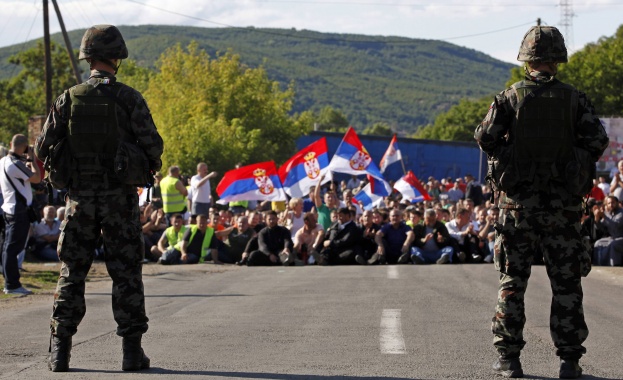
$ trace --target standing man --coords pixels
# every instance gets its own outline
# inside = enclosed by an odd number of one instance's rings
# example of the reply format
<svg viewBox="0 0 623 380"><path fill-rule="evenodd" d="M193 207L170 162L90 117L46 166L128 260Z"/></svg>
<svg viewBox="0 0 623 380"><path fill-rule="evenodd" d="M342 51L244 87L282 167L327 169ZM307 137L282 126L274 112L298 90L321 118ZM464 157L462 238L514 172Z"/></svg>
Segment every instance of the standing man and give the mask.
<svg viewBox="0 0 623 380"><path fill-rule="evenodd" d="M556 79L559 63L567 62L567 52L562 34L555 28L548 26L534 26L524 36L517 59L524 62L525 78L496 96L486 116L475 132L475 137L481 148L488 156L492 169L488 175L499 194L500 220L496 230L495 265L500 274L498 301L492 324L494 344L500 355L493 367L496 373L505 377L523 377L519 356L524 345L523 330L525 319L524 297L534 257L541 246L553 294L550 319L550 332L560 360L559 378L578 378L583 373L578 361L587 350L582 344L589 333L583 315L581 277L590 271L590 261L581 241L580 224L582 195L590 190L590 176L581 174L589 172L608 145L609 140L586 95L575 88Z"/></svg>
<svg viewBox="0 0 623 380"><path fill-rule="evenodd" d="M209 173L207 164L202 162L197 165L197 174L191 178L192 197L191 210L191 216L197 216L201 214L204 215L209 216L209 210L212 204L212 197L211 192L210 179L216 177L217 173L213 171Z"/></svg>
<svg viewBox="0 0 623 380"><path fill-rule="evenodd" d="M186 198L188 194L188 191L184 185L180 178L180 168L177 166L171 166L168 170L168 175L161 180L160 184L163 207L168 224L170 225L170 218L175 214L183 214L187 212L186 203Z"/></svg>
<svg viewBox="0 0 623 380"><path fill-rule="evenodd" d="M18 261L18 256L26 244L30 227L30 221L26 210L32 203L32 196L31 183L38 184L41 180L40 170L37 164L33 162L34 156L32 149L28 144L26 136L19 134L12 137L10 153L0 160L0 186L3 198L2 209L4 214L5 230L5 238L2 253L2 270L4 278L4 294L20 294L27 295L33 293L29 290L24 288L20 282L20 277Z"/></svg>
<svg viewBox="0 0 623 380"><path fill-rule="evenodd" d="M155 127L149 110L141 94L130 87L116 81L115 75L123 59L128 58L128 51L119 29L111 25L95 25L85 31L80 48L79 59L86 59L90 66L90 77L86 82L66 90L55 102L36 144L36 154L42 160L48 158L51 148L65 137L76 166L67 196L66 217L61 228L58 250L62 265L54 299L51 327L49 369L54 372L68 372L72 338L86 312L85 297L85 279L93 260L97 241L101 233L107 248L105 258L107 269L113 281L112 294L113 315L117 324L117 335L123 337L123 370L132 371L149 368L150 362L141 347L141 338L148 328L142 278L142 265L144 246L139 217L138 197L135 186L122 183L115 173L114 160L122 131L146 153L152 173L160 169L163 142Z"/></svg>

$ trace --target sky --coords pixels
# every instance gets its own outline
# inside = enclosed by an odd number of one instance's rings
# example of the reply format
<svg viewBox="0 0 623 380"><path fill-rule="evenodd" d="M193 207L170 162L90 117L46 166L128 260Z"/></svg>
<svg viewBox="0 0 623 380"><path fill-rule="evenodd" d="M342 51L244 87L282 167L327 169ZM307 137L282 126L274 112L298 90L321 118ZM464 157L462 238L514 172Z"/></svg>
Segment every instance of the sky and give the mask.
<svg viewBox="0 0 623 380"><path fill-rule="evenodd" d="M520 43L526 31L540 18L543 25L557 26L565 37L570 53L579 50L588 43L597 42L599 38L612 36L623 22L623 0L523 0L277 0L180 0L176 1L168 0L57 0L67 30L86 28L95 24L134 25L154 24L181 25L204 27L241 27L303 29L324 32L378 36L396 36L423 39L441 40L479 51L506 62L515 63ZM0 0L0 47L19 44L43 36L43 0ZM59 32L60 28L51 0L49 4L51 33Z"/></svg>

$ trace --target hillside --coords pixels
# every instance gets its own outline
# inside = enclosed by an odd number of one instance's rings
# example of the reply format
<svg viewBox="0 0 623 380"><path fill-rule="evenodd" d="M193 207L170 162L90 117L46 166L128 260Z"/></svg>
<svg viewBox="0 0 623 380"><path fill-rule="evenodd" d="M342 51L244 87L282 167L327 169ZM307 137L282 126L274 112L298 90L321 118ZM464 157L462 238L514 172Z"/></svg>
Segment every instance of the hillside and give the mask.
<svg viewBox="0 0 623 380"><path fill-rule="evenodd" d="M120 26L130 52L130 57L143 66L154 67L157 59L165 49L179 42L184 47L193 39L212 56L229 49L240 55L243 62L253 67L263 65L271 78L285 85L293 81L296 89L295 113L310 109L317 110L327 105L341 110L353 126L360 129L378 122L386 122L401 133L412 133L420 126L433 122L435 117L463 98L479 98L499 91L509 77L512 65L495 59L477 51L438 41L405 38L321 33L303 30L240 28L202 28L179 26L144 25L140 26ZM0 49L0 78L5 79L18 71L7 62L8 56L35 45L36 41ZM83 30L76 30L69 33L74 49L78 49ZM51 37L57 43L63 43L59 33Z"/></svg>

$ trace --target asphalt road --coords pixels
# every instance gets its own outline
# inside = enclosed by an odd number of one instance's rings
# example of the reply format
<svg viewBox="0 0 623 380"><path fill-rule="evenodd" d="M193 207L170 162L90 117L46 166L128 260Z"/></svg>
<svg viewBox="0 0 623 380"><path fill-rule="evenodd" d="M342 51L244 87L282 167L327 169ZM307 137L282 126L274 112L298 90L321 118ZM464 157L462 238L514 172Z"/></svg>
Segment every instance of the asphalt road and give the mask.
<svg viewBox="0 0 623 380"><path fill-rule="evenodd" d="M0 379L292 379L296 380L361 379L492 379L491 365L495 359L490 326L496 300L497 274L491 265L304 267L244 268L201 264L187 267L163 267L164 274L144 276L150 329L143 339L143 345L152 362L152 369L139 373L125 373L120 370L121 353L110 304L110 283L88 284L87 313L75 337L69 373L57 374L48 371L46 363L49 336L48 321L51 310L51 296L41 296L21 301L18 307L1 308L0 313ZM622 347L623 327L623 268L595 268L584 282L586 316L590 331L586 345L588 352L581 362L586 379L623 379ZM558 363L548 329L551 292L544 268L536 266L526 295L527 319L525 334L526 345L522 357L526 378L557 379Z"/></svg>

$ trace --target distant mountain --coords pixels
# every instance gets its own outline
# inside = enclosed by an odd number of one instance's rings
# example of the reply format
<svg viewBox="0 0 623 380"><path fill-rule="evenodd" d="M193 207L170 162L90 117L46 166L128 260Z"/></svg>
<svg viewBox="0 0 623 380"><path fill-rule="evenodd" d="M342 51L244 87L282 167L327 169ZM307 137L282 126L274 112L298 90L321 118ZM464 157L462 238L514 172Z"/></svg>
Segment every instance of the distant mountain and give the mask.
<svg viewBox="0 0 623 380"><path fill-rule="evenodd" d="M142 66L153 67L158 57L169 47L179 43L184 47L194 40L212 56L230 49L241 56L242 61L252 67L263 65L271 78L285 85L294 80L296 90L295 113L310 109L317 110L328 105L342 111L354 127L362 129L377 122L387 122L393 129L403 133L412 133L420 126L433 122L437 115L447 110L462 98L479 98L499 91L510 76L511 64L497 60L480 52L440 41L391 37L322 33L304 30L241 28L203 28L180 26L146 25L142 26L120 26L132 58ZM0 78L7 78L18 72L7 61L8 57L23 49L35 46L36 41L0 48ZM78 49L84 29L69 32L73 48ZM63 43L59 33L51 37L57 43Z"/></svg>

